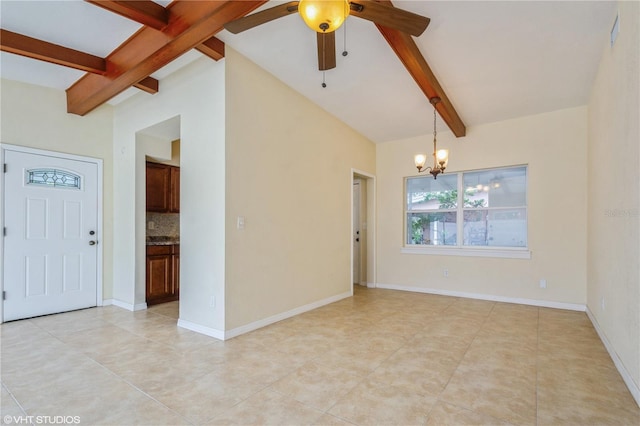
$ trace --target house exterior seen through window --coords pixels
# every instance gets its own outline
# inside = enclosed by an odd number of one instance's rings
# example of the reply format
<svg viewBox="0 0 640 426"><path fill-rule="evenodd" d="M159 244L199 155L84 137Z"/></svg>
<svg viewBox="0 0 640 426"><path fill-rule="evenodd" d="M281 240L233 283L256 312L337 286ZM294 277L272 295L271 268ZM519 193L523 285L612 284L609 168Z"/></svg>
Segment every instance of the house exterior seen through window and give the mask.
<svg viewBox="0 0 640 426"><path fill-rule="evenodd" d="M405 247L430 246L517 248L528 247L527 234L527 166L517 166L446 174L438 176L437 180L430 176L406 177L405 182L405 243Z"/></svg>

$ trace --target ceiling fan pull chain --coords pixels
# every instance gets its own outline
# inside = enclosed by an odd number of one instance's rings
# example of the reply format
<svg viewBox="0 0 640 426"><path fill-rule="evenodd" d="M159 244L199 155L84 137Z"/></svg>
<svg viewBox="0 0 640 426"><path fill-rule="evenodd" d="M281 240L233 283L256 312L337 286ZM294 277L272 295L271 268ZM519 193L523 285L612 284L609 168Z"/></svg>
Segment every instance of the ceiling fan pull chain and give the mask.
<svg viewBox="0 0 640 426"><path fill-rule="evenodd" d="M348 55L347 46L347 21L345 21L343 25L344 31L344 40L342 56L345 57Z"/></svg>
<svg viewBox="0 0 640 426"><path fill-rule="evenodd" d="M323 67L322 65L323 71L323 78L322 87L326 89L326 83L325 79L326 71L324 71L326 68L326 33L323 32L322 37L322 57Z"/></svg>

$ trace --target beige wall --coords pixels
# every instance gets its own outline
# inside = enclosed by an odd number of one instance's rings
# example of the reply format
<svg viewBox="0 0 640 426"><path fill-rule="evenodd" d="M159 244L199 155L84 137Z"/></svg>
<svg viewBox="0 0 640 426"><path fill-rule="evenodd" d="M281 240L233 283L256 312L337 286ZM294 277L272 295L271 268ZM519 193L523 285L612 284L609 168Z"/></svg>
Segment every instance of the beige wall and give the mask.
<svg viewBox="0 0 640 426"><path fill-rule="evenodd" d="M170 142L171 149L171 159L166 159L152 156L152 155L148 156L147 161L170 165L178 167L180 166L180 139L172 141Z"/></svg>
<svg viewBox="0 0 640 426"><path fill-rule="evenodd" d="M112 108L106 104L83 117L66 113L66 97L63 91L2 79L1 84L1 105L0 141L4 143L102 159L103 163L103 235L101 241L103 245L103 299L112 298L113 266L113 198L112 123L113 117Z"/></svg>
<svg viewBox="0 0 640 426"><path fill-rule="evenodd" d="M351 291L351 205L352 167L372 174L375 169L375 149L372 143L233 50L227 47L226 56L226 287L226 330L232 329L321 300ZM236 229L237 216L245 216L245 230Z"/></svg>
<svg viewBox="0 0 640 426"><path fill-rule="evenodd" d="M455 139L450 132L438 133L438 146L450 149L449 172L524 164L528 164L528 215L529 221L528 236L531 259L512 259L465 257L401 253L404 235L403 222L403 178L417 174L413 162L413 154L429 151L432 139L430 135L377 145L378 219L378 284L454 292L585 305L586 301L586 163L587 117L586 106L467 128L467 137ZM547 279L547 289L539 288L539 279ZM449 275L444 277L445 267Z"/></svg>
<svg viewBox="0 0 640 426"><path fill-rule="evenodd" d="M613 48L603 42L604 51L589 102L589 132L588 155L589 174L588 227L588 308L634 383L629 386L640 405L640 194L640 2L619 2L620 22L620 34Z"/></svg>

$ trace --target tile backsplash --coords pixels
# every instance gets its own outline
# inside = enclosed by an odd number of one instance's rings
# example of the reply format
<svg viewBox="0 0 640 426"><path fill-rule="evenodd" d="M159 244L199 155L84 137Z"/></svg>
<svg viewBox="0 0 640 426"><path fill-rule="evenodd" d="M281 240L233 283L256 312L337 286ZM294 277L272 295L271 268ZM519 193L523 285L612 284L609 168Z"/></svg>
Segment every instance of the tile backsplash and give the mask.
<svg viewBox="0 0 640 426"><path fill-rule="evenodd" d="M179 213L160 213L146 212L146 236L162 236L179 237L180 233L179 228Z"/></svg>

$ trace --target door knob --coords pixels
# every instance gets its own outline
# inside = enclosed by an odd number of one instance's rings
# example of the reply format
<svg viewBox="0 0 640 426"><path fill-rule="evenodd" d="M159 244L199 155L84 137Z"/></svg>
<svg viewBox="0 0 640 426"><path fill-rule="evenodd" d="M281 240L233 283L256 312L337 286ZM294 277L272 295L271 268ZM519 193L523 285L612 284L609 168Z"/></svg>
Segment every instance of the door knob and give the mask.
<svg viewBox="0 0 640 426"><path fill-rule="evenodd" d="M356 242L359 242L359 238L356 238Z"/></svg>
<svg viewBox="0 0 640 426"><path fill-rule="evenodd" d="M89 245L90 245L92 246L97 244L97 242L92 240L93 241L89 241Z"/></svg>
<svg viewBox="0 0 640 426"><path fill-rule="evenodd" d="M89 235L95 235L95 231L91 230L89 233Z"/></svg>

